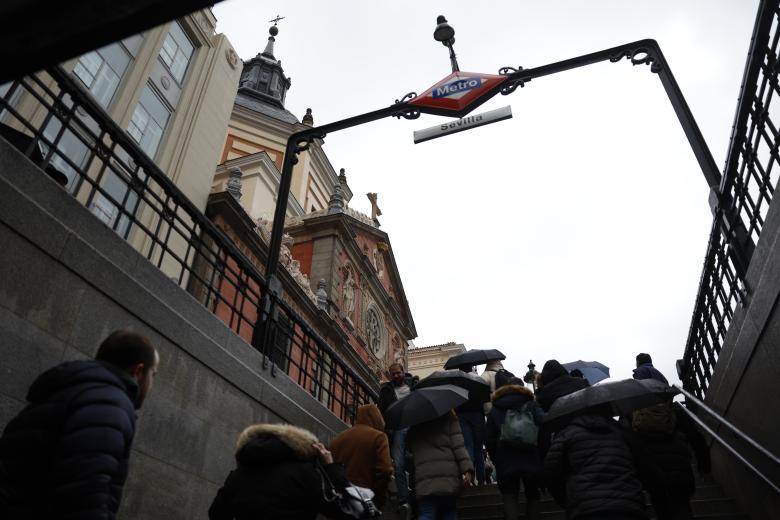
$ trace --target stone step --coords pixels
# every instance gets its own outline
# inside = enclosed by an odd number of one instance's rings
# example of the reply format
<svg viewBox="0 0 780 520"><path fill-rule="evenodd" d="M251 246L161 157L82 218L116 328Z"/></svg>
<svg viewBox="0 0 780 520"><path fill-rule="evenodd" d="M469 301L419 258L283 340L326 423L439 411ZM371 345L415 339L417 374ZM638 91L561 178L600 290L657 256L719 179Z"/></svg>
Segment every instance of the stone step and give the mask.
<svg viewBox="0 0 780 520"><path fill-rule="evenodd" d="M734 515L740 512L734 499L725 498L691 500L691 506L695 516L707 518L711 515ZM503 505L499 496L497 501L480 504L474 504L470 501L464 502L458 502L458 519L467 520L499 517L503 517ZM554 517L553 513L565 513L553 500L541 500L540 511L544 513L551 513L550 518ZM520 511L524 510L524 501L520 500ZM653 508L648 504L648 512L652 515Z"/></svg>

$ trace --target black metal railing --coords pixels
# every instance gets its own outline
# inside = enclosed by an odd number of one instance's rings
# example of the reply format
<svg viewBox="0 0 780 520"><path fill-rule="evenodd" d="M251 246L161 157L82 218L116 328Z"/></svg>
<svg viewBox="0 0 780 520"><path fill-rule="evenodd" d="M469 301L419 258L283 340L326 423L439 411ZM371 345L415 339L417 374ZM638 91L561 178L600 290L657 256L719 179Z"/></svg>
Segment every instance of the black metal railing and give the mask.
<svg viewBox="0 0 780 520"><path fill-rule="evenodd" d="M188 199L142 150L132 136L114 122L75 78L58 66L0 87L0 134L22 151L42 169L61 183L66 190L174 281L187 290L239 335L251 344L257 323L270 322L277 324L272 341L254 342L266 364L270 363L274 374L278 366L342 420L352 422L358 405L375 400L376 392L288 304L269 290L260 269L210 220ZM260 305L267 292L273 299L272 311Z"/></svg>
<svg viewBox="0 0 780 520"><path fill-rule="evenodd" d="M745 279L753 252L761 234L780 174L778 146L780 126L780 86L778 82L778 49L780 9L778 0L762 0L757 15L720 189L710 195L717 199L715 214L681 369L681 376L685 389L702 399L705 395L736 307L749 296L751 289Z"/></svg>
<svg viewBox="0 0 780 520"><path fill-rule="evenodd" d="M747 469L768 485L775 493L780 494L780 485L766 474L735 448L734 442L730 442L706 423L701 417L688 408L692 407L699 410L716 422L724 429L730 432L734 439L740 441L757 455L757 459L762 461L763 465L771 465L773 469L780 468L780 459L741 430L688 391L676 385L672 385L686 397L686 405L681 407L686 414L716 442L722 446Z"/></svg>

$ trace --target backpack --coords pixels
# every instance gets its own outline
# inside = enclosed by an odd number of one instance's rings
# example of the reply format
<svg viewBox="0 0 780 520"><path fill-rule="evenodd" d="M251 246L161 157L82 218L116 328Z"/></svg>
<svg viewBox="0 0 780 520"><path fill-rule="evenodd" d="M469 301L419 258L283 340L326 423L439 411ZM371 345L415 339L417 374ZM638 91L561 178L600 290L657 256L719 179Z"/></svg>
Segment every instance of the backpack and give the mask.
<svg viewBox="0 0 780 520"><path fill-rule="evenodd" d="M637 410L633 412L632 421L632 429L637 432L644 433L655 433L672 434L676 428L676 415L672 407L671 400L645 408Z"/></svg>
<svg viewBox="0 0 780 520"><path fill-rule="evenodd" d="M496 371L494 382L495 380L495 389L497 389L508 384L511 379L515 377L513 373L505 369L500 369Z"/></svg>
<svg viewBox="0 0 780 520"><path fill-rule="evenodd" d="M505 419L501 426L499 440L502 443L511 447L520 448L527 448L537 446L538 434L538 427L529 408L531 403L530 401L522 406L519 410L515 409L507 409Z"/></svg>

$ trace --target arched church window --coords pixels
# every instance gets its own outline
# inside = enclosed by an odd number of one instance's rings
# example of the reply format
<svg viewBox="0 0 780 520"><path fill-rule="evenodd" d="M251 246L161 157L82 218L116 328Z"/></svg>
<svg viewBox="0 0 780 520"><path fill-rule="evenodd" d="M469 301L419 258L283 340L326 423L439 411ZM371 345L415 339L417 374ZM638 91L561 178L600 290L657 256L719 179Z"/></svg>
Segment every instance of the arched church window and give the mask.
<svg viewBox="0 0 780 520"><path fill-rule="evenodd" d="M384 339L384 334L381 322L379 317L375 310L372 308L367 311L366 325L367 324L368 343L371 351L376 357L380 358L384 357L385 350Z"/></svg>

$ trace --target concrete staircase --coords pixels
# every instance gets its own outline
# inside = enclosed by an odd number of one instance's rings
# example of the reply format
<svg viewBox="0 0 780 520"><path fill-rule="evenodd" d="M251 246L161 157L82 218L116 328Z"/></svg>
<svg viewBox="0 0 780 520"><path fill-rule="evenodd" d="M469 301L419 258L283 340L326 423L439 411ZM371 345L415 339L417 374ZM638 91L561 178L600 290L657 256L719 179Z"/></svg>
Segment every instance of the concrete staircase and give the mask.
<svg viewBox="0 0 780 520"><path fill-rule="evenodd" d="M721 486L714 482L711 477L698 480L696 492L691 501L695 520L751 520L747 515L743 514L735 500L727 496ZM496 485L488 485L468 489L458 498L458 520L504 520L501 496ZM552 499L549 495L543 495L541 502L541 511L539 520L565 520L565 512ZM402 517L396 511L395 503L392 499L384 509L383 520L412 520ZM520 497L520 520L525 520L524 511L524 498L521 492ZM651 519L655 518L652 508L648 499L648 512Z"/></svg>
<svg viewBox="0 0 780 520"><path fill-rule="evenodd" d="M691 501L695 519L708 520L751 520L747 516L741 513L738 506L734 500L726 496L722 488L708 478L697 483L697 490ZM500 495L496 484L467 489L458 500L458 520L504 520L502 503ZM552 499L549 495L543 495L541 503L541 512L539 520L565 520L565 513ZM521 492L520 503L521 519L524 520L524 499ZM653 519L653 512L648 500L648 512Z"/></svg>

